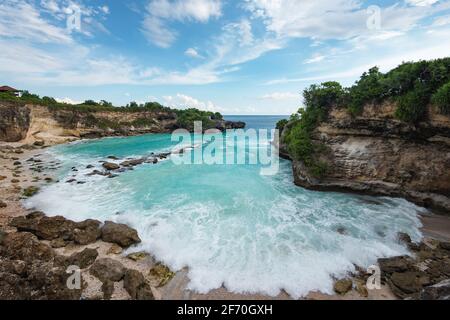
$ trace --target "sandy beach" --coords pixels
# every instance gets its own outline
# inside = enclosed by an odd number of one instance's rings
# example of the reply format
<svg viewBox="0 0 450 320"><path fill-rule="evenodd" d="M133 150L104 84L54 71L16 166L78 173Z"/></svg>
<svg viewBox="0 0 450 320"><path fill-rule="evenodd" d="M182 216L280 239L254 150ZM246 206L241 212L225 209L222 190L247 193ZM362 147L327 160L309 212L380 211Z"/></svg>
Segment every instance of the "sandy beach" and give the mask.
<svg viewBox="0 0 450 320"><path fill-rule="evenodd" d="M24 190L31 187L39 188L56 180L55 172L60 164L45 155L45 149L37 146L25 146L18 144L8 144L2 143L0 147L0 200L3 205L0 209L0 226L6 230L13 230L8 224L12 218L25 215L31 212L22 206L21 201L24 197ZM256 294L238 294L229 292L224 288L217 289L205 294L200 294L187 289L189 281L187 269L179 270L169 282L160 287L161 280L148 272L157 264L151 253L145 254L140 253L136 259L131 259L126 256L133 252L133 248L124 251L119 247L99 240L95 243L85 246L70 244L63 248L55 249L57 253L67 256L88 248L98 249L99 258L104 257L112 258L122 263L125 267L140 271L151 285L155 299L207 300L238 299L248 300L285 299L292 299L285 291L274 297ZM386 284L379 290L368 290L367 294L362 295L356 288L343 295L328 295L312 291L305 299L321 300L390 299L397 299ZM446 241L450 240L450 217L434 215L430 213L421 217L423 225L422 229L424 236ZM84 294L86 299L102 298L101 282L86 271L82 276L88 285ZM129 295L123 287L123 281L116 283L112 299L130 299ZM355 277L353 281L359 281Z"/></svg>

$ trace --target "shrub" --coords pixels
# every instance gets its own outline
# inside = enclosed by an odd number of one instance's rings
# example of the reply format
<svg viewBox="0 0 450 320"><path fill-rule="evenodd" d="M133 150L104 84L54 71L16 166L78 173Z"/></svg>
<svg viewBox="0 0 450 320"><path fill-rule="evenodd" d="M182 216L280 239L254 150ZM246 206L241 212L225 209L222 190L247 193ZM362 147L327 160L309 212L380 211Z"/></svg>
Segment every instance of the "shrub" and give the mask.
<svg viewBox="0 0 450 320"><path fill-rule="evenodd" d="M438 91L433 95L432 100L433 104L434 104L438 107L440 112L443 114L450 114L450 81L446 84L438 89Z"/></svg>
<svg viewBox="0 0 450 320"><path fill-rule="evenodd" d="M409 91L398 99L398 106L394 115L399 119L405 122L412 123L416 123L423 119L426 113L428 103L430 98L428 93L425 87L421 83L417 82L413 90Z"/></svg>
<svg viewBox="0 0 450 320"><path fill-rule="evenodd" d="M287 119L283 119L279 121L278 121L276 125L276 129L277 129L281 132L282 132L284 128L288 123L289 121Z"/></svg>

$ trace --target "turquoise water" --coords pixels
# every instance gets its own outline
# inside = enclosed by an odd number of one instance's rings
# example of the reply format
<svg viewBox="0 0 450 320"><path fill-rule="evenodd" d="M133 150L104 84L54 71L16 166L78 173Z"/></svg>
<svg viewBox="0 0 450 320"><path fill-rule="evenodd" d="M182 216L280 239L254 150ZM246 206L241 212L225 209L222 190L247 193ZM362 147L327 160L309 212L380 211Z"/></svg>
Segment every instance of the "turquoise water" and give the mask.
<svg viewBox="0 0 450 320"><path fill-rule="evenodd" d="M276 295L283 289L297 299L313 290L332 293L333 277L343 276L357 265L368 267L380 257L406 254L408 249L396 242L396 233L400 231L409 233L415 241L421 238L417 213L422 209L402 199L377 198L337 193L308 191L294 185L290 162L281 159L278 175L262 176L258 165L176 165L169 159L156 165L144 164L113 179L98 176L86 177L93 169L85 169L86 165L93 164L100 169L100 161L111 155L125 158L147 155L152 152L168 151L175 144L166 133L136 137L114 138L79 142L49 149L48 153L64 162L60 174L61 182L46 187L37 195L26 202L27 206L43 210L52 215L60 214L76 220L91 218L127 223L137 229L143 241L139 248L147 250L174 270L189 267L189 288L204 293L223 285L231 291ZM279 117L240 117L229 118L246 121L251 128L272 128ZM86 183L81 185L64 183L71 176ZM255 146L251 146L248 153L257 152ZM71 167L76 167L80 171L72 172Z"/></svg>

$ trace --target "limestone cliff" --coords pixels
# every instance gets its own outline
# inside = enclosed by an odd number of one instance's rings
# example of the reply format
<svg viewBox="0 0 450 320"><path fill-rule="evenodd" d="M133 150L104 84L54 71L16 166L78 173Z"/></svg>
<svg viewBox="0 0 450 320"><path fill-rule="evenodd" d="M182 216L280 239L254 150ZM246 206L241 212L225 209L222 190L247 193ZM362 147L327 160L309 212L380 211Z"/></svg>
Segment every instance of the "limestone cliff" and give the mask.
<svg viewBox="0 0 450 320"><path fill-rule="evenodd" d="M146 110L133 112L117 111L88 111L75 108L53 108L45 106L0 101L0 141L31 143L39 142L46 145L51 145L86 138L95 138L109 136L123 136L150 133L168 133L180 127L176 112L172 110L162 110L150 111ZM212 125L221 130L242 127L246 124L230 122L222 120L215 120Z"/></svg>
<svg viewBox="0 0 450 320"><path fill-rule="evenodd" d="M293 171L296 184L310 189L360 192L370 194L404 197L420 205L450 213L450 116L439 115L433 107L429 107L427 120L414 125L408 124L395 119L394 114L396 107L395 103L387 102L377 105L366 105L361 115L353 118L344 108L333 107L330 111L326 121L322 122L314 131L312 136L314 141L325 146L327 150L319 158L327 164L328 169L322 178L313 177L302 161L293 160ZM281 143L280 150L282 155L290 157L286 147Z"/></svg>

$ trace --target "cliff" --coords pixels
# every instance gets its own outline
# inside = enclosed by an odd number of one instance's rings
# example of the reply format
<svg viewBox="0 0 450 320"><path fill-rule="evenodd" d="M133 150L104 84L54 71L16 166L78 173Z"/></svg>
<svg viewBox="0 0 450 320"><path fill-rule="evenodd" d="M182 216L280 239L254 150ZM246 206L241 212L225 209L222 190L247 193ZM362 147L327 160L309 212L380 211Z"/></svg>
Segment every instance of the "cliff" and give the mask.
<svg viewBox="0 0 450 320"><path fill-rule="evenodd" d="M326 119L315 127L311 135L312 143L324 146L324 150L316 160L326 165L327 170L319 177L313 174L302 160L293 159L293 171L295 183L299 186L315 190L348 191L368 194L404 197L420 205L448 213L450 213L450 116L441 114L432 106L428 107L426 119L414 125L397 120L395 116L396 103L388 100L378 104L366 104L359 116L352 117L345 107L333 106L329 111ZM280 146L281 156L291 157L287 145L282 142ZM282 141L292 123L288 123L284 129L281 140Z"/></svg>
<svg viewBox="0 0 450 320"><path fill-rule="evenodd" d="M168 133L179 128L183 128L184 124L179 121L180 117L176 110L172 110L167 108L159 110L124 111L121 107L116 110L106 109L90 110L74 107L52 107L35 104L0 101L0 141L44 144L51 145L76 140L82 138L94 138L110 136L124 136L151 133ZM210 120L207 125L221 130L245 127L245 123L233 122L221 120Z"/></svg>

